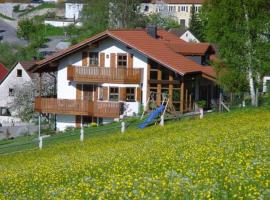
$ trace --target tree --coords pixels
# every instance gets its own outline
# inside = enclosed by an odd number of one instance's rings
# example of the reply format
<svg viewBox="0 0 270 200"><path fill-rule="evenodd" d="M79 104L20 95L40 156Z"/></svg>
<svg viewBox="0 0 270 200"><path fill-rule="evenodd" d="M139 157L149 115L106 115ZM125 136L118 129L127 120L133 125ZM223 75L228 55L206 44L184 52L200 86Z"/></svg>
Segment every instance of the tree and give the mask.
<svg viewBox="0 0 270 200"><path fill-rule="evenodd" d="M34 102L35 96L39 95L38 81L40 81L36 78L34 78L33 81L29 81L25 83L22 85L15 85L13 86L14 90L14 97L12 103L11 101L9 105L10 107L12 112L23 121L28 122L34 117L36 113L34 109ZM48 75L42 77L42 95L46 96L50 96L54 95L55 91L54 81L52 76Z"/></svg>
<svg viewBox="0 0 270 200"><path fill-rule="evenodd" d="M180 27L180 24L171 16L162 16L162 15L158 13L153 13L155 14L150 14L147 18L147 22L148 24L152 24L156 25L161 28L167 29L178 28Z"/></svg>
<svg viewBox="0 0 270 200"><path fill-rule="evenodd" d="M262 78L266 73L270 71L270 58L269 54L270 50L270 39L264 35L269 34L270 30L270 2L263 0L241 0L237 1L233 0L207 0L203 6L202 16L205 23L205 30L206 36L209 41L217 44L219 49L218 54L224 65L228 67L230 71L241 74L244 74L248 83L252 103L253 107L258 105L258 98L260 94L260 90L262 83Z"/></svg>
<svg viewBox="0 0 270 200"><path fill-rule="evenodd" d="M198 40L203 41L204 41L203 27L202 22L198 13L196 13L195 7L196 6L192 5L191 12L191 17L189 23L189 30L195 35Z"/></svg>
<svg viewBox="0 0 270 200"><path fill-rule="evenodd" d="M36 50L30 47L24 47L7 43L0 43L0 63L2 63L9 68L10 68L19 60L30 60L35 56L38 54Z"/></svg>

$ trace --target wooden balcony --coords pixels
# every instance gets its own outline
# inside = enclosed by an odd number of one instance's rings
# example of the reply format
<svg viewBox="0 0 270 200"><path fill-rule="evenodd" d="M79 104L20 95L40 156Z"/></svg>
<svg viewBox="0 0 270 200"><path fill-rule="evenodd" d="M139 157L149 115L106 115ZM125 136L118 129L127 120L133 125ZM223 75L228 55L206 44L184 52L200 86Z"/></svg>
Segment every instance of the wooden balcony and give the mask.
<svg viewBox="0 0 270 200"><path fill-rule="evenodd" d="M91 116L96 117L115 118L119 118L119 117L122 113L122 104L118 102L94 102L83 100L71 100L63 99L49 98L45 98L37 97L35 100L35 109L37 112L46 113L56 114L67 115L74 115Z"/></svg>
<svg viewBox="0 0 270 200"><path fill-rule="evenodd" d="M114 83L133 84L137 84L141 82L142 70L143 69L134 69L116 68L94 67L69 66L68 68L67 75L67 79L71 81L87 83Z"/></svg>

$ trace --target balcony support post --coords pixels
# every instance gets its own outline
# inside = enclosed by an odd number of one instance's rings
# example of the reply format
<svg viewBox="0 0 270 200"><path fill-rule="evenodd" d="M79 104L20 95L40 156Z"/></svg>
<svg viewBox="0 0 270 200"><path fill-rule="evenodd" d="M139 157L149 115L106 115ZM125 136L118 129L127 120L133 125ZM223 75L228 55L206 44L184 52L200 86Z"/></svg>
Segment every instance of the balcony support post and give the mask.
<svg viewBox="0 0 270 200"><path fill-rule="evenodd" d="M80 141L83 142L84 140L84 133L83 120L83 116L81 116L81 123L80 136Z"/></svg>

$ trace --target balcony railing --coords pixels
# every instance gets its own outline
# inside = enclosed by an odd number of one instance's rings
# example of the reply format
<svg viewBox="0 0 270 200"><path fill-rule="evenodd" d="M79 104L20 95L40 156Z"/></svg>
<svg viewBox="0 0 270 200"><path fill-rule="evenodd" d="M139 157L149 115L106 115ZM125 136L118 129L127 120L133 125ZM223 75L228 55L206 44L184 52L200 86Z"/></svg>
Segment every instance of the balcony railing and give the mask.
<svg viewBox="0 0 270 200"><path fill-rule="evenodd" d="M56 114L69 115L74 115L91 116L96 117L115 118L119 118L119 117L122 113L122 104L118 102L93 102L85 100L71 100L63 99L49 98L45 98L37 97L35 100L35 109L37 112L46 113Z"/></svg>
<svg viewBox="0 0 270 200"><path fill-rule="evenodd" d="M67 79L71 81L81 82L86 83L120 83L133 84L137 84L141 82L142 70L143 69L134 69L116 68L94 67L69 66L68 68Z"/></svg>

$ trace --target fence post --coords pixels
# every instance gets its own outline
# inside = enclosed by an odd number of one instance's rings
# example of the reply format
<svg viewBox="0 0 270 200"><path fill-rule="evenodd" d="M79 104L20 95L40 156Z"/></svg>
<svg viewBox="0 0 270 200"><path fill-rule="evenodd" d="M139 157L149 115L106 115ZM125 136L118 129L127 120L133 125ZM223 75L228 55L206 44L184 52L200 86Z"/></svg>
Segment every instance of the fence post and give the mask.
<svg viewBox="0 0 270 200"><path fill-rule="evenodd" d="M164 115L161 116L160 126L164 126Z"/></svg>
<svg viewBox="0 0 270 200"><path fill-rule="evenodd" d="M84 140L84 130L83 125L80 130L80 141L83 142Z"/></svg>
<svg viewBox="0 0 270 200"><path fill-rule="evenodd" d="M204 112L202 108L199 109L200 115L200 119L203 119L204 115Z"/></svg>
<svg viewBox="0 0 270 200"><path fill-rule="evenodd" d="M43 137L39 137L39 149L41 150L43 146Z"/></svg>
<svg viewBox="0 0 270 200"><path fill-rule="evenodd" d="M122 122L121 125L121 133L124 133L125 131L126 125L125 127L125 122Z"/></svg>

